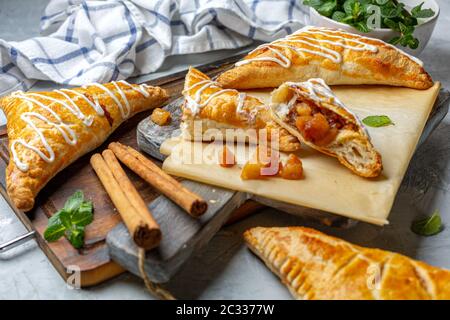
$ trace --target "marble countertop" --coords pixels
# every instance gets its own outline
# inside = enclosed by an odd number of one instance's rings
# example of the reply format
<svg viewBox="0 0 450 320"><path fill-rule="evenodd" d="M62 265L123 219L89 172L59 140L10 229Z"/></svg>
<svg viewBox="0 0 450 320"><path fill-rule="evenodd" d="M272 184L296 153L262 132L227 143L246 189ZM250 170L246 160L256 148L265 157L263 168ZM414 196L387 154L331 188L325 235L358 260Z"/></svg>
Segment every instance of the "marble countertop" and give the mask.
<svg viewBox="0 0 450 320"><path fill-rule="evenodd" d="M438 266L450 268L450 227L433 237L419 237L409 230L411 221L421 214L429 214L436 209L440 210L444 225L450 226L450 140L450 116L447 116L425 144L417 150L393 207L389 225L382 228L362 223L348 229L333 229L309 225L358 244L393 250ZM241 235L248 227L259 226L305 225L301 219L272 209L267 209L262 212L221 230L205 248L189 261L180 273L165 286L178 298L192 299L289 299L290 295L287 290L279 281L244 245ZM68 287L33 240L0 256L0 299L151 299L140 279L130 274L124 274L101 285L86 289L72 289ZM20 40L37 35L40 14L47 1L41 0L2 0L0 4L0 38L7 40ZM450 24L450 1L437 0L442 10L432 38L420 57L425 62L425 66L434 79L440 81L445 88L450 88L450 42L447 37ZM0 196L0 243L26 232L24 228L15 216L4 199ZM220 51L197 56L190 63L212 61L229 55L233 52ZM176 58L168 61L163 68L167 71L180 67L181 60ZM33 2L34 10L23 10ZM5 124L5 118L1 115L0 124ZM41 83L37 86L53 86L47 83Z"/></svg>

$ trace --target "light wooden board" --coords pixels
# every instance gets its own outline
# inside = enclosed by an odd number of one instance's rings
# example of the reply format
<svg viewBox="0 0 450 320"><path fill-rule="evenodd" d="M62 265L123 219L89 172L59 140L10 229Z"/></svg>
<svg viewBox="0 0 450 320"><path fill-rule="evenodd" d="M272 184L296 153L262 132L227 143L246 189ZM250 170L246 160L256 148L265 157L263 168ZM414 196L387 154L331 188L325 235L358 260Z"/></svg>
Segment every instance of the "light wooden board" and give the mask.
<svg viewBox="0 0 450 320"><path fill-rule="evenodd" d="M170 156L164 161L163 168L171 174L209 184L257 195L261 197L295 205L326 211L350 218L380 225L387 224L390 211L398 189L439 92L440 84L436 83L432 88L425 90L415 90L406 88L379 86L337 86L333 88L336 94L347 106L352 111L358 115L361 119L369 115L388 115L396 124L380 128L367 128L372 138L372 142L383 158L383 171L378 178L368 179L357 176L333 158L306 147L298 152L303 162L305 178L301 180L287 180L280 178L274 178L263 180L241 180L240 175L242 166L254 152L255 146L240 144L234 146L234 152L238 165L231 168L223 168L217 164L217 155L222 147L220 143L212 144L182 140L175 144L168 142L161 147L161 152ZM261 91L247 92L260 98L268 104L270 91ZM281 158L287 157L287 154L281 154Z"/></svg>

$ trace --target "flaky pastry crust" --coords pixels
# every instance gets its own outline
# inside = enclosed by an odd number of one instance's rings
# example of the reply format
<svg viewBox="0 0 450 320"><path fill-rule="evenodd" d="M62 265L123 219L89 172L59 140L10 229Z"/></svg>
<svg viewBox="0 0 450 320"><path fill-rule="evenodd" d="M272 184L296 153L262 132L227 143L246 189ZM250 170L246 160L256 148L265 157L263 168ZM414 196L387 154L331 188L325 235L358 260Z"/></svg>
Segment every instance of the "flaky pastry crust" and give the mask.
<svg viewBox="0 0 450 320"><path fill-rule="evenodd" d="M247 89L256 88L277 87L287 81L303 81L313 78L322 78L330 85L349 85L372 84L408 87L418 89L429 89L434 83L419 61L393 46L380 40L361 36L340 30L307 26L299 30L290 36L262 46L250 53L232 69L221 74L217 80L224 88ZM349 47L362 47L368 45L368 50L353 50ZM296 52L293 48L298 48Z"/></svg>
<svg viewBox="0 0 450 320"><path fill-rule="evenodd" d="M267 228L257 227L246 231L244 235L245 240L250 249L265 262L268 267L278 276L296 299L321 300L381 300L450 299L450 271L438 268L393 252L376 249L361 247L309 228L301 227Z"/></svg>

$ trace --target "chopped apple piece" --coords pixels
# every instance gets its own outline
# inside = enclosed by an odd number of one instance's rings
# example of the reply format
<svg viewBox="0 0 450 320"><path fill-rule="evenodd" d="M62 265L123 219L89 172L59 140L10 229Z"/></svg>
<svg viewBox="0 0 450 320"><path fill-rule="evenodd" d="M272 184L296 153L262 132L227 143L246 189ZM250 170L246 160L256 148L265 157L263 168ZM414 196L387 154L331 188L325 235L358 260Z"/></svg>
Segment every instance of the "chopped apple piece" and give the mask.
<svg viewBox="0 0 450 320"><path fill-rule="evenodd" d="M160 126L164 126L169 124L171 119L171 115L170 112L160 108L155 108L151 116L151 119L152 121Z"/></svg>

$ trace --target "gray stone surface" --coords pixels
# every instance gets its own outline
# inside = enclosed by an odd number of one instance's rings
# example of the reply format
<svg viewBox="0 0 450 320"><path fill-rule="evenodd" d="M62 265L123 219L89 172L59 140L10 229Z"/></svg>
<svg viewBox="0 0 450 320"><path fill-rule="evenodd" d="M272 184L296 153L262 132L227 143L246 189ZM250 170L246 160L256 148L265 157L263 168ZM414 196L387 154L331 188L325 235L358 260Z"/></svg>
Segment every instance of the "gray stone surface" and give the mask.
<svg viewBox="0 0 450 320"><path fill-rule="evenodd" d="M450 268L450 191L450 115L443 122L415 155L396 201L390 218L391 224L383 228L361 223L352 228L343 230L318 227L322 230L359 244L393 250L438 266ZM269 209L241 222L221 230L203 251L193 258L185 267L167 286L177 297L184 298L239 299L290 298L288 292L273 274L245 248L241 238L242 232L250 226L303 225L301 219ZM79 290L69 289L33 241L0 256L0 299L151 299L140 280L129 273L94 288ZM22 39L37 34L39 17L45 1L27 0L1 0L0 5L0 39ZM420 57L435 80L440 80L445 88L450 88L450 42L448 38L450 23L450 1L440 0L441 14L431 41ZM437 236L425 238L417 236L409 231L410 222L420 215L428 214L439 208L447 228ZM5 201L0 196L0 243L22 233L24 229L14 216ZM182 65L182 60L172 59L170 66ZM29 10L31 2L33 9Z"/></svg>

